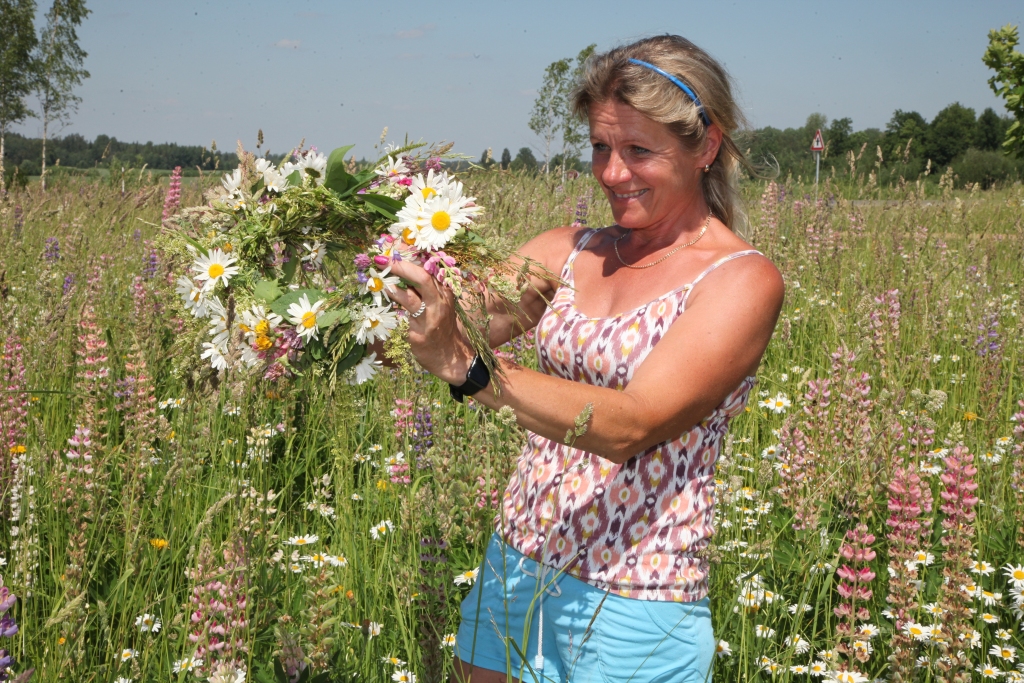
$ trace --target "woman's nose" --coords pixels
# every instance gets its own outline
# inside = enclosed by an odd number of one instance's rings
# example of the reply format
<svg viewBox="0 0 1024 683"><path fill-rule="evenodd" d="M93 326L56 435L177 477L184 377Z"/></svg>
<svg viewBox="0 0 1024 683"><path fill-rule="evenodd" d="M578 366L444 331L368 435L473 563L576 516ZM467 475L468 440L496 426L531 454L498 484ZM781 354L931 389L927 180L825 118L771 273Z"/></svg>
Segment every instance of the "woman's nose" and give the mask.
<svg viewBox="0 0 1024 683"><path fill-rule="evenodd" d="M617 185L631 180L631 173L620 154L613 150L609 155L608 161L602 173L602 179L607 186Z"/></svg>

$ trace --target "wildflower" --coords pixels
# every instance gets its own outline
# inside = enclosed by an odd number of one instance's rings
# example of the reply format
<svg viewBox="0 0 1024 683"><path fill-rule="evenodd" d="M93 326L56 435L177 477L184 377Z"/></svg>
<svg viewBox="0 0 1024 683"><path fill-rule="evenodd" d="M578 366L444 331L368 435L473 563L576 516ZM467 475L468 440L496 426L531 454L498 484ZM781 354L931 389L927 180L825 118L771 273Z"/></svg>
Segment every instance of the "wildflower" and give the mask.
<svg viewBox="0 0 1024 683"><path fill-rule="evenodd" d="M727 641L723 640L719 640L716 646L716 654L718 658L726 658L732 655L732 650L730 645Z"/></svg>
<svg viewBox="0 0 1024 683"><path fill-rule="evenodd" d="M203 662L203 658L185 657L185 658L175 661L172 668L173 673L189 672L198 667L202 666Z"/></svg>
<svg viewBox="0 0 1024 683"><path fill-rule="evenodd" d="M820 677L825 675L828 671L828 665L822 661L814 661L808 667L808 671L811 676Z"/></svg>
<svg viewBox="0 0 1024 683"><path fill-rule="evenodd" d="M837 683L866 683L869 679L865 675L853 670L847 671L839 671L833 672L828 680Z"/></svg>
<svg viewBox="0 0 1024 683"><path fill-rule="evenodd" d="M924 606L925 611L934 617L938 617L943 615L947 611L936 603L929 603Z"/></svg>
<svg viewBox="0 0 1024 683"><path fill-rule="evenodd" d="M931 358L931 362L934 363L938 363L942 360L942 356L938 354L934 354Z"/></svg>
<svg viewBox="0 0 1024 683"><path fill-rule="evenodd" d="M808 612L812 610L812 607L808 604L790 604L787 608L790 613L795 615L798 610L801 610L805 612Z"/></svg>
<svg viewBox="0 0 1024 683"><path fill-rule="evenodd" d="M793 665L789 667L792 674L801 674L805 675L810 672L809 667L804 665Z"/></svg>
<svg viewBox="0 0 1024 683"><path fill-rule="evenodd" d="M416 675L413 673L403 669L395 671L392 675L392 680L398 683L416 683Z"/></svg>
<svg viewBox="0 0 1024 683"><path fill-rule="evenodd" d="M301 563L297 562L290 562L288 565L289 570L293 573L302 573L303 569Z"/></svg>
<svg viewBox="0 0 1024 683"><path fill-rule="evenodd" d="M152 547L158 550L162 550L167 548L169 546L169 542L165 539L161 538L152 538L149 542Z"/></svg>
<svg viewBox="0 0 1024 683"><path fill-rule="evenodd" d="M861 624L858 629L858 635L871 639L879 635L880 631L879 627L873 624Z"/></svg>
<svg viewBox="0 0 1024 683"><path fill-rule="evenodd" d="M960 639L972 649L980 647L982 638L981 633L976 630L972 630L968 632L960 635Z"/></svg>
<svg viewBox="0 0 1024 683"><path fill-rule="evenodd" d="M353 369L354 376L351 383L357 384L362 384L368 381L374 377L382 366L382 361L378 360L376 352L374 352L362 359Z"/></svg>
<svg viewBox="0 0 1024 683"><path fill-rule="evenodd" d="M399 179L409 174L409 169L402 158L395 160L389 154L388 160L375 169L376 175L380 176L382 180L386 180L392 184L396 183Z"/></svg>
<svg viewBox="0 0 1024 683"><path fill-rule="evenodd" d="M382 306L382 298L386 299L390 301L387 292L400 282L399 277L389 275L392 267L389 266L382 271L378 272L372 267L367 270L366 281L361 283L359 294L364 295L368 294L373 297L375 306Z"/></svg>
<svg viewBox="0 0 1024 683"><path fill-rule="evenodd" d="M983 665L979 665L975 670L984 678L994 679L1000 677L1004 673L987 662Z"/></svg>
<svg viewBox="0 0 1024 683"><path fill-rule="evenodd" d="M343 555L327 555L326 558L331 565L335 567L346 567L348 563L347 558Z"/></svg>
<svg viewBox="0 0 1024 683"><path fill-rule="evenodd" d="M970 411L965 411L963 419L966 421L974 421L978 419L977 413Z"/></svg>
<svg viewBox="0 0 1024 683"><path fill-rule="evenodd" d="M765 399L759 402L760 406L768 409L778 414L785 413L787 408L791 407L791 400L782 393L778 393L775 397Z"/></svg>
<svg viewBox="0 0 1024 683"><path fill-rule="evenodd" d="M441 647L454 647L456 643L456 634L445 634L441 640Z"/></svg>
<svg viewBox="0 0 1024 683"><path fill-rule="evenodd" d="M995 615L986 612L979 617L985 622L990 624L994 624L999 622L999 618Z"/></svg>
<svg viewBox="0 0 1024 683"><path fill-rule="evenodd" d="M361 313L362 318L358 325L356 332L356 341L360 344L372 343L376 340L385 340L398 323L397 315L391 311L390 306L364 306Z"/></svg>
<svg viewBox="0 0 1024 683"><path fill-rule="evenodd" d="M992 573L995 569L993 566L986 562L982 561L975 561L972 566L971 570L972 572L986 576Z"/></svg>
<svg viewBox="0 0 1024 683"><path fill-rule="evenodd" d="M996 656L1004 660L1012 663L1012 662L1016 661L1017 656L1015 647L1007 645L993 645L988 651L990 655Z"/></svg>
<svg viewBox="0 0 1024 683"><path fill-rule="evenodd" d="M914 553L913 561L921 566L928 566L934 563L934 554L920 550L919 550Z"/></svg>
<svg viewBox="0 0 1024 683"><path fill-rule="evenodd" d="M312 534L311 535L295 536L291 537L287 542L288 545L300 546L314 543L319 540L319 536Z"/></svg>
<svg viewBox="0 0 1024 683"><path fill-rule="evenodd" d="M952 355L951 357L950 355L950 360L954 363L955 363L959 362L960 358L958 355Z"/></svg>
<svg viewBox="0 0 1024 683"><path fill-rule="evenodd" d="M775 459L778 454L779 450L779 445L771 445L762 450L761 457L764 459Z"/></svg>
<svg viewBox="0 0 1024 683"><path fill-rule="evenodd" d="M794 652L797 654L803 654L811 650L811 643L798 634L791 636L787 637L784 642L785 646L790 647L794 647Z"/></svg>
<svg viewBox="0 0 1024 683"><path fill-rule="evenodd" d="M205 291L192 280L186 276L181 276L177 281L176 292L181 296L183 305L185 309L190 311L194 317L205 317L207 313Z"/></svg>
<svg viewBox="0 0 1024 683"><path fill-rule="evenodd" d="M134 649L126 648L121 651L120 656L120 660L122 663L128 661L137 656L138 652Z"/></svg>
<svg viewBox="0 0 1024 683"><path fill-rule="evenodd" d="M775 630L763 625L759 624L755 626L755 636L762 638L770 638L774 636L776 632Z"/></svg>
<svg viewBox="0 0 1024 683"><path fill-rule="evenodd" d="M287 311L289 321L295 326L295 332L307 342L313 339L318 339L318 316L322 312L322 308L326 302L322 299L310 304L307 294L303 294L299 300L291 304Z"/></svg>
<svg viewBox="0 0 1024 683"><path fill-rule="evenodd" d="M370 534L373 539L378 539L393 531L394 526L391 520L382 520L370 529Z"/></svg>
<svg viewBox="0 0 1024 683"><path fill-rule="evenodd" d="M979 459L984 462L988 464L997 464L1002 461L1002 454L997 451L996 453L990 452L986 452L979 454Z"/></svg>
<svg viewBox="0 0 1024 683"><path fill-rule="evenodd" d="M350 496L351 500L356 501L361 501L362 497L358 494L353 494Z"/></svg>
<svg viewBox="0 0 1024 683"><path fill-rule="evenodd" d="M196 280L204 282L203 289L209 291L219 283L227 286L231 277L239 273L239 268L233 264L238 261L235 257L227 255L219 248L214 248L207 255L198 257L191 268L196 274Z"/></svg>
<svg viewBox="0 0 1024 683"><path fill-rule="evenodd" d="M1024 565L1016 565L1007 564L1003 569L1005 574L1015 589L1024 589Z"/></svg>
<svg viewBox="0 0 1024 683"><path fill-rule="evenodd" d="M1000 629L995 632L995 637L1000 640L1007 641L1012 638L1012 634L1008 630L1004 629Z"/></svg>
<svg viewBox="0 0 1024 683"><path fill-rule="evenodd" d="M780 665L772 660L766 656L762 656L759 661L759 664L763 670L769 673L773 674L779 670Z"/></svg>
<svg viewBox="0 0 1024 683"><path fill-rule="evenodd" d="M902 630L904 634L915 639L922 642L926 640L928 636L928 632L924 625L914 622L908 621L903 626Z"/></svg>
<svg viewBox="0 0 1024 683"><path fill-rule="evenodd" d="M316 554L306 556L302 556L300 559L305 562L312 564L314 567L319 568L323 566L327 561L325 555L318 553L314 553Z"/></svg>
<svg viewBox="0 0 1024 683"><path fill-rule="evenodd" d="M993 606L999 601L1003 598L1001 593L994 593L990 591L982 590L980 596L980 597L986 606Z"/></svg>
<svg viewBox="0 0 1024 683"><path fill-rule="evenodd" d="M160 620L153 615L146 613L136 618L135 625L143 632L149 631L155 633L159 631L162 625Z"/></svg>
<svg viewBox="0 0 1024 683"><path fill-rule="evenodd" d="M457 575L454 579L455 585L472 585L478 577L479 572L479 568L476 568Z"/></svg>
<svg viewBox="0 0 1024 683"><path fill-rule="evenodd" d="M367 625L367 630L366 632L369 638L379 636L382 630L382 625L376 622L370 621Z"/></svg>
<svg viewBox="0 0 1024 683"><path fill-rule="evenodd" d="M390 655L381 658L382 662L396 667L400 667L405 666L406 662L394 656Z"/></svg>
<svg viewBox="0 0 1024 683"><path fill-rule="evenodd" d="M302 245L306 252L301 258L302 262L310 263L318 267L322 265L326 251L326 245L318 240L311 243L304 241Z"/></svg>

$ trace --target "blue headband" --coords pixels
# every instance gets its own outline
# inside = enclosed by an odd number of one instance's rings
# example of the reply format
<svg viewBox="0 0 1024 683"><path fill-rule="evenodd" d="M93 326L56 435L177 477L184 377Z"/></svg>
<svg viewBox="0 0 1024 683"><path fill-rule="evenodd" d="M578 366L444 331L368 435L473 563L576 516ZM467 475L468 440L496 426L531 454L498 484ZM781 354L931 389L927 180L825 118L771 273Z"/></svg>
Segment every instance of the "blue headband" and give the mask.
<svg viewBox="0 0 1024 683"><path fill-rule="evenodd" d="M645 67L665 77L681 89L693 102L706 126L710 126L711 122L705 112L703 106L694 91L678 78L658 67L650 63L636 59L630 57L629 62Z"/></svg>

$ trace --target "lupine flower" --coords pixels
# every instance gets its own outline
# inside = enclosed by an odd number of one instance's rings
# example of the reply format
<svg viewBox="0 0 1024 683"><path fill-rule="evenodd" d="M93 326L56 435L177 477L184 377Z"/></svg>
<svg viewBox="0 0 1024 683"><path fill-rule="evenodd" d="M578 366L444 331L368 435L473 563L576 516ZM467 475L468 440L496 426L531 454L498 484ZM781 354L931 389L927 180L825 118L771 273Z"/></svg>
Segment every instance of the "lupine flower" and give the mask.
<svg viewBox="0 0 1024 683"><path fill-rule="evenodd" d="M162 217L163 221L167 221L177 210L180 204L182 169L180 166L175 166L170 177L168 189L165 198Z"/></svg>

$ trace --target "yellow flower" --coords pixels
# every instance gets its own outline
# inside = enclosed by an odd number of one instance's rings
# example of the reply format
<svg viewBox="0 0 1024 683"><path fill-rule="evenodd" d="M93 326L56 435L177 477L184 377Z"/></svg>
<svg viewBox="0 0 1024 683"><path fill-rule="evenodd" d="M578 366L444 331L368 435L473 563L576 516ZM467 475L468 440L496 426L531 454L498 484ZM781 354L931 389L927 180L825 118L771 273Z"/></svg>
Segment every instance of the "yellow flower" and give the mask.
<svg viewBox="0 0 1024 683"><path fill-rule="evenodd" d="M58 639L58 643L59 645L63 645L66 641L66 640L63 636Z"/></svg>
<svg viewBox="0 0 1024 683"><path fill-rule="evenodd" d="M377 488L380 490L386 490L388 486L388 482L384 480L378 480L376 484Z"/></svg>
<svg viewBox="0 0 1024 683"><path fill-rule="evenodd" d="M162 538L152 538L149 542L152 547L158 550L166 549L169 545L167 540Z"/></svg>
<svg viewBox="0 0 1024 683"><path fill-rule="evenodd" d="M978 419L978 415L971 411L967 411L964 415L964 420L969 421L973 421Z"/></svg>
<svg viewBox="0 0 1024 683"><path fill-rule="evenodd" d="M18 444L18 445L13 446L9 449L12 454L22 454L26 452L26 447L23 445Z"/></svg>

